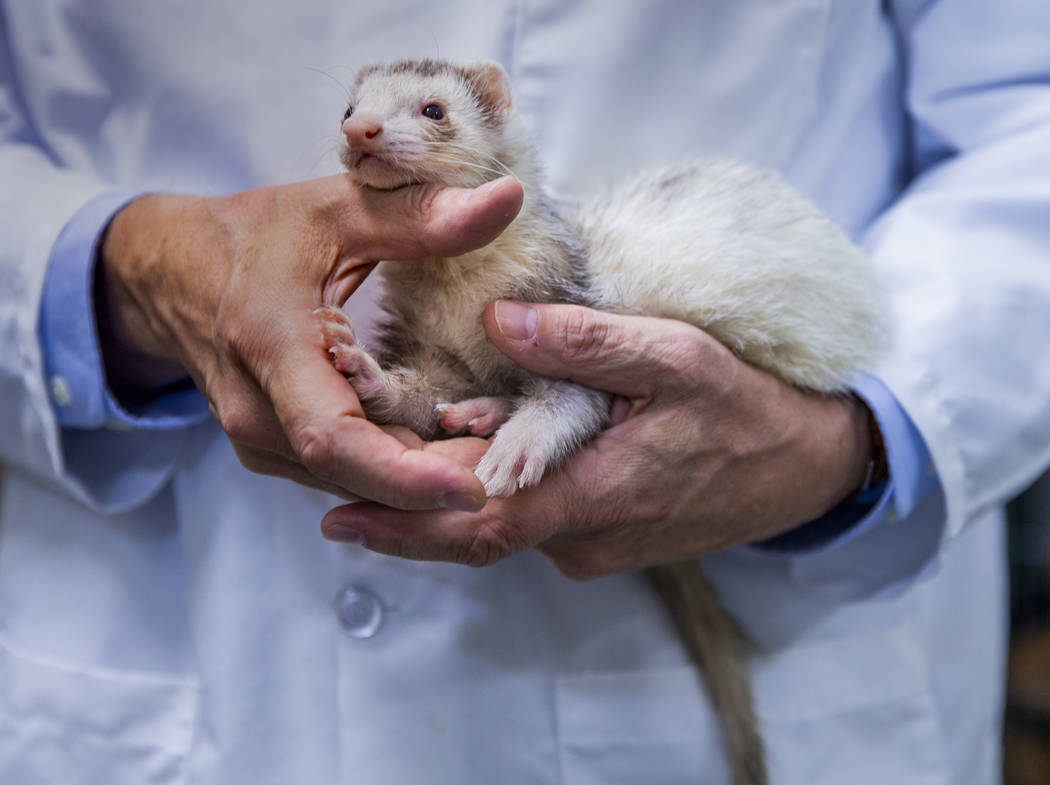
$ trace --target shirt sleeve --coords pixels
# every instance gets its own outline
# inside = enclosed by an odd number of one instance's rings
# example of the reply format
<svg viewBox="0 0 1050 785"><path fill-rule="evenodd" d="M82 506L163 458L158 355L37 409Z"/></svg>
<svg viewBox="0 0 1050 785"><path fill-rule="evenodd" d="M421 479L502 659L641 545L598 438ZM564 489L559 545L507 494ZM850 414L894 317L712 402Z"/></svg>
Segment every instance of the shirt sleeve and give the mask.
<svg viewBox="0 0 1050 785"><path fill-rule="evenodd" d="M208 420L209 413L206 401L188 380L184 387L155 397L133 413L120 404L106 385L93 300L93 283L99 243L105 229L112 217L137 194L111 193L96 197L78 211L60 233L49 258L41 303L39 329L49 396L61 427L87 429L104 427L118 430L135 428L161 430L186 427Z"/></svg>

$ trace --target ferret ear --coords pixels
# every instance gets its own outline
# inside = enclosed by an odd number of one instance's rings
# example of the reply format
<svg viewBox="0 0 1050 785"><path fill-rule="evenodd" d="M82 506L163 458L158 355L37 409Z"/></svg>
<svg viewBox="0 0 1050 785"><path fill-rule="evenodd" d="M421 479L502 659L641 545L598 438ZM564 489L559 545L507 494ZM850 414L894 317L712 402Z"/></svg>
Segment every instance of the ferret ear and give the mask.
<svg viewBox="0 0 1050 785"><path fill-rule="evenodd" d="M479 61L463 65L461 70L466 81L473 86L481 101L482 106L497 118L504 119L509 115L512 105L512 97L509 77L500 64L490 61Z"/></svg>

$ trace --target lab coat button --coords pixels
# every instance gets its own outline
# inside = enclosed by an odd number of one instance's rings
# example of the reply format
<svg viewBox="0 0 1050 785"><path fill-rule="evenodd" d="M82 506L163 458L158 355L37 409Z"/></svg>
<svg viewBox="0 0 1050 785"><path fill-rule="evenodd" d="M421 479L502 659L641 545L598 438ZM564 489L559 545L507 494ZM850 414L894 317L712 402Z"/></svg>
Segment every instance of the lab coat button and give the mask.
<svg viewBox="0 0 1050 785"><path fill-rule="evenodd" d="M68 383L62 376L54 375L49 380L51 394L54 401L59 407L66 407L71 403L72 397Z"/></svg>
<svg viewBox="0 0 1050 785"><path fill-rule="evenodd" d="M349 636L360 639L372 638L379 630L383 623L385 614L382 603L373 592L358 586L349 586L340 595L336 603L336 610L342 628Z"/></svg>

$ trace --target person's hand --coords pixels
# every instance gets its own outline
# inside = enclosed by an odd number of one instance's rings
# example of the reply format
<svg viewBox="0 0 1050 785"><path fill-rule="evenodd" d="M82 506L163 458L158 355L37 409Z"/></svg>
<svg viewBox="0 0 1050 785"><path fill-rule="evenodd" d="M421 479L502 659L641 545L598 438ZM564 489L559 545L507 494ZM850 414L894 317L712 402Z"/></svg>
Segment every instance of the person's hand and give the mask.
<svg viewBox="0 0 1050 785"><path fill-rule="evenodd" d="M358 542L375 551L416 559L453 561L481 567L535 545L570 577L585 578L666 562L770 537L821 515L860 486L871 447L865 408L850 396L822 396L800 391L742 362L703 331L681 322L654 318L618 316L567 305L528 306L500 301L486 310L484 320L490 339L516 362L542 375L568 379L617 394L610 427L534 488L505 499L491 499L481 512L404 512L369 503L339 507L327 513L321 525L327 538Z"/></svg>
<svg viewBox="0 0 1050 785"><path fill-rule="evenodd" d="M342 175L283 186L257 189L223 197L145 196L130 203L112 220L101 249L96 294L108 381L121 397L141 396L188 375L208 399L212 413L230 438L242 463L253 471L282 476L350 498L364 498L407 509L435 508L480 509L485 493L468 467L441 454L449 445L429 450L403 431L389 433L366 421L350 384L331 366L312 312L320 305L341 306L378 260L417 260L432 255L454 256L482 246L496 237L517 214L522 200L521 185L507 177L473 191L422 185L385 193L361 188Z"/></svg>

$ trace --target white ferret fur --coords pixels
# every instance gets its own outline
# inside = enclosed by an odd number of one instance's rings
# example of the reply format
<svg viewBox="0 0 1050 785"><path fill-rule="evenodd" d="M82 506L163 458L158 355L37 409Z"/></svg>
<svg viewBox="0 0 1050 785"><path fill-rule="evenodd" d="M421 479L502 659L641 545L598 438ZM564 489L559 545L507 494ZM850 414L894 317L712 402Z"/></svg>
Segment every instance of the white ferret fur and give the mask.
<svg viewBox="0 0 1050 785"><path fill-rule="evenodd" d="M510 171L526 185L526 204L515 222L489 246L454 259L432 259L417 265L381 264L388 316L378 363L358 346L346 320L333 308L324 313L327 344L338 366L350 377L370 418L404 424L429 437L443 430L488 435L501 425L477 471L490 496L505 496L533 483L603 427L609 398L568 382L540 379L517 367L489 343L479 325L484 305L497 298L580 303L615 311L680 319L704 329L745 360L797 386L823 392L844 391L855 373L871 364L885 338L884 301L867 259L828 218L775 174L736 162L708 160L636 174L566 217L556 215L539 192L532 145L514 117L507 76L490 63L462 66L423 60L361 69L343 127L348 140L343 159L351 176L367 187L390 188L424 181L472 187Z"/></svg>
<svg viewBox="0 0 1050 785"><path fill-rule="evenodd" d="M577 303L620 312L673 318L701 327L745 360L798 387L829 393L845 391L856 373L871 365L886 339L884 299L867 259L827 217L776 175L738 162L703 160L636 174L563 218L549 206L539 189L532 144L514 116L508 78L498 65L483 62L463 66L423 59L361 69L342 126L347 142L342 161L359 185L385 189L426 182L471 187L512 172L527 189L523 211L505 232L487 247L454 259L431 258L416 264L381 263L386 321L376 359L357 343L347 318L336 308L319 308L320 326L334 363L351 381L370 420L407 425L428 439L442 431L494 437L476 472L490 495L503 496L539 482L543 474L600 431L608 417L610 395L568 382L534 376L513 363L487 340L481 325L482 308L495 299ZM720 715L735 785L759 785L767 779L746 673L739 658L738 633L693 559L651 568L648 573L668 609Z"/></svg>

